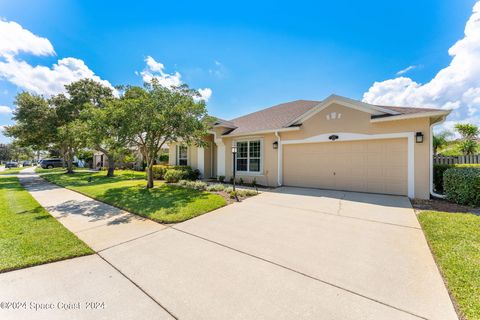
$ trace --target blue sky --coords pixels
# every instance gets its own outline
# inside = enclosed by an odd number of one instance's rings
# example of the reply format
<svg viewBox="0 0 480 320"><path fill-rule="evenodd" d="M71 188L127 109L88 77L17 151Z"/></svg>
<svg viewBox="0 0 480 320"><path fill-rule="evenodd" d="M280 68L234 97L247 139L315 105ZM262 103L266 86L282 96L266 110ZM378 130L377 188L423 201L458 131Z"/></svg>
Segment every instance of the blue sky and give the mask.
<svg viewBox="0 0 480 320"><path fill-rule="evenodd" d="M465 24L471 16L475 1L459 0L351 1L271 2L244 1L233 4L223 1L214 2L162 1L153 2L139 1L120 3L116 1L46 1L0 0L0 17L5 21L14 22L37 36L48 39L56 54L39 55L19 50L14 59L32 65L50 68L62 58L73 57L83 61L94 74L112 84L139 84L143 82L141 72L147 70L145 59L149 56L164 65L163 74L172 75L177 71L181 76L180 80L195 88L210 88L213 92L207 103L210 114L228 119L282 102L298 99L311 99L320 100L333 93L374 103L405 104L415 102L435 107L444 107L458 100L460 105L453 116L454 121L466 119L477 121L476 106L463 98L449 96L439 100L420 94L399 99L388 98L384 90L399 90L387 84L372 88L372 83L404 76L418 84L428 83L453 60L448 53L449 48L464 37ZM14 95L28 87L18 80L12 81L13 74L0 70L0 105L12 108ZM11 125L10 113L2 112L0 116L0 125ZM474 78L471 87L477 99L480 95L478 84ZM401 75L395 73L410 66L410 70ZM0 142L7 140L0 135ZM363 96L371 88L371 94Z"/></svg>

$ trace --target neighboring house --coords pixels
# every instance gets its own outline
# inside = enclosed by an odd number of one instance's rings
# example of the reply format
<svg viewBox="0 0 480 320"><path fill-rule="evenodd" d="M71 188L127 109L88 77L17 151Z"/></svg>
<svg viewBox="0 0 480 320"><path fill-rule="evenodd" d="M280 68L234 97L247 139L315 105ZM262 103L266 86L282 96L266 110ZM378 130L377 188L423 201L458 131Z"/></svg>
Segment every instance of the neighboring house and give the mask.
<svg viewBox="0 0 480 320"><path fill-rule="evenodd" d="M208 146L204 148L182 145L178 143L170 145L170 165L189 165L200 170L203 177L232 176L232 145L237 145L236 175L247 182L254 180L259 184L270 186L295 186L402 195L412 198L429 198L431 187L432 148L431 143L432 127L445 120L450 111L437 109L383 106L373 105L334 95L322 101L299 100L282 104L227 121L219 119L206 139Z"/></svg>
<svg viewBox="0 0 480 320"><path fill-rule="evenodd" d="M104 168L108 168L108 159L107 157L104 153L99 151L95 151L93 154L93 169L99 170L100 169ZM143 157L142 155L139 151L135 149L131 149L131 150L134 155L136 160L134 166L138 167L142 167ZM168 146L163 146L158 155L169 154L169 151ZM121 164L116 164L119 165L123 165Z"/></svg>

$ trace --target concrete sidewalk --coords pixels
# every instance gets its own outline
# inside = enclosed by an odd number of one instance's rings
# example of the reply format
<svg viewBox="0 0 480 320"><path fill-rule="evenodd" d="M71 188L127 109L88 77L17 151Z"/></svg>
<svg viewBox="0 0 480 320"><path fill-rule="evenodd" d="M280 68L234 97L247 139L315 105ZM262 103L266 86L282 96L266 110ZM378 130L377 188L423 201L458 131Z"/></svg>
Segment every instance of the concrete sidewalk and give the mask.
<svg viewBox="0 0 480 320"><path fill-rule="evenodd" d="M23 170L18 176L21 183L41 205L45 208L67 228L75 234L89 246L96 251L100 251L131 240L162 230L166 226L127 212L85 196L76 192L66 189L47 182L34 173L34 167Z"/></svg>

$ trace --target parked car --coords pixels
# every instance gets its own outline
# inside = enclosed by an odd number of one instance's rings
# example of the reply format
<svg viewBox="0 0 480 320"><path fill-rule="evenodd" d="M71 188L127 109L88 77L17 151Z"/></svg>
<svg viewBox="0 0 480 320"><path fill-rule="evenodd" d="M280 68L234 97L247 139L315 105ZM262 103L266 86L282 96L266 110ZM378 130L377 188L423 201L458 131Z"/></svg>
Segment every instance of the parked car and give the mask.
<svg viewBox="0 0 480 320"><path fill-rule="evenodd" d="M18 163L13 161L9 162L8 161L5 165L5 168L14 168L18 167Z"/></svg>
<svg viewBox="0 0 480 320"><path fill-rule="evenodd" d="M25 167L33 165L32 164L32 162L28 160L27 161L23 161L22 166Z"/></svg>
<svg viewBox="0 0 480 320"><path fill-rule="evenodd" d="M63 167L63 160L61 159L43 159L39 161L39 165L44 169L49 169L59 167Z"/></svg>

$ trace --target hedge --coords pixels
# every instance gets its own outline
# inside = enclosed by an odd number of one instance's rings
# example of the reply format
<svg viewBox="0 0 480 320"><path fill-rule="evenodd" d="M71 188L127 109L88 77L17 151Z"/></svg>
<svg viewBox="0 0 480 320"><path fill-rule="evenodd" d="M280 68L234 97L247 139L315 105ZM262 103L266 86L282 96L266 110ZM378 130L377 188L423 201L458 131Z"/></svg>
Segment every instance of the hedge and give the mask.
<svg viewBox="0 0 480 320"><path fill-rule="evenodd" d="M454 168L465 168L469 167L480 168L480 164L434 164L433 169L433 182L434 190L436 193L443 194L444 192L444 173L447 169Z"/></svg>
<svg viewBox="0 0 480 320"><path fill-rule="evenodd" d="M474 206L480 206L480 168L470 167L464 167L462 168L451 168L446 170L444 174L444 188L445 194L448 200L455 202L459 204Z"/></svg>
<svg viewBox="0 0 480 320"><path fill-rule="evenodd" d="M193 170L190 166L181 166L159 165L154 165L153 167L153 171L154 179L161 180L165 179L165 175L168 170L178 170L182 172L181 178L178 180L197 180L199 177L200 173L197 169Z"/></svg>

